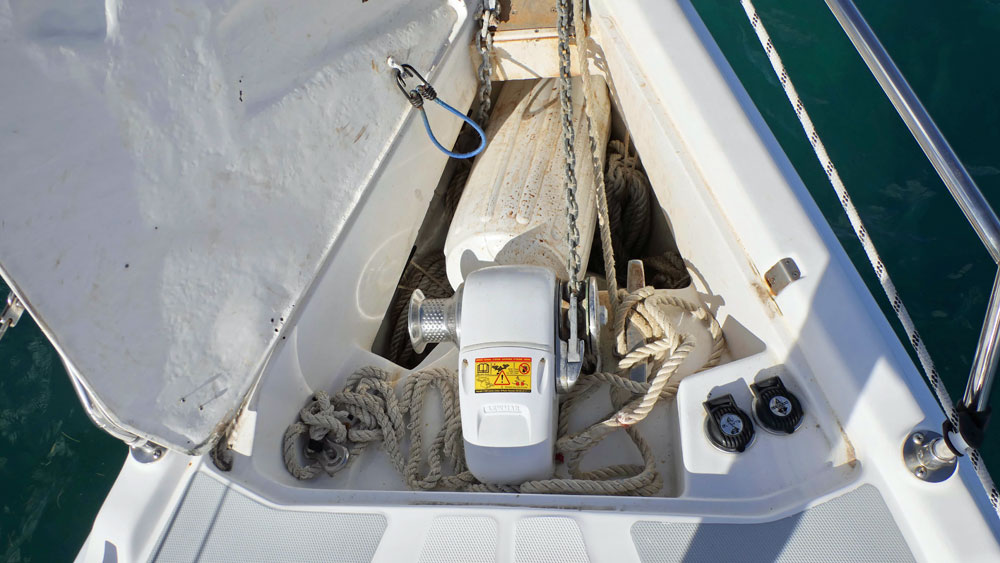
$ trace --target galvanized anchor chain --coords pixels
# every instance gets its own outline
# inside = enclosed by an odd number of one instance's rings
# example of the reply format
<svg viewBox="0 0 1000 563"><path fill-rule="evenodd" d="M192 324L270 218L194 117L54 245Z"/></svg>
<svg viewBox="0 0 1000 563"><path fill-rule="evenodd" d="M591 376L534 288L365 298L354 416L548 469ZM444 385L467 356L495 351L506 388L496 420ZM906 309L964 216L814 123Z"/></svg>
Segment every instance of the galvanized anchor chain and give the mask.
<svg viewBox="0 0 1000 563"><path fill-rule="evenodd" d="M580 277L581 261L579 252L580 232L577 223L579 208L577 197L577 188L575 146L575 132L573 122L572 86L571 75L571 58L569 40L572 11L570 0L558 0L558 42L560 74L559 79L559 90L563 136L563 150L565 158L565 189L567 220L567 239L569 247L568 266L569 279L567 283L569 307L567 314L569 333L564 356L568 375L566 385L574 383L582 367L584 344L578 337L579 320L578 315L581 287Z"/></svg>
<svg viewBox="0 0 1000 563"><path fill-rule="evenodd" d="M478 84L477 100L480 101L473 119L484 129L486 128L492 103L491 97L492 93L492 75L493 21L496 16L496 0L483 0L479 16L480 20L480 33L477 43L480 56L480 63L477 70Z"/></svg>

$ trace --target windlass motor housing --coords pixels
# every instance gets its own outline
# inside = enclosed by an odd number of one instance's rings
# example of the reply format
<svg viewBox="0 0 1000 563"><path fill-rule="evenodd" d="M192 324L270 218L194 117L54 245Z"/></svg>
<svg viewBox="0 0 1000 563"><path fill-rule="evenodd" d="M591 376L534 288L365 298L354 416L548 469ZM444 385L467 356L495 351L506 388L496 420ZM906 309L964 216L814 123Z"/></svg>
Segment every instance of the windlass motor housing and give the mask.
<svg viewBox="0 0 1000 563"><path fill-rule="evenodd" d="M559 285L551 269L535 266L496 266L474 271L467 276L461 290L451 299L424 299L420 293L411 299L409 315L411 339L417 347L429 342L451 340L459 345L459 394L466 463L475 477L484 483L515 484L530 480L550 478L553 474L558 404L556 379L558 370Z"/></svg>

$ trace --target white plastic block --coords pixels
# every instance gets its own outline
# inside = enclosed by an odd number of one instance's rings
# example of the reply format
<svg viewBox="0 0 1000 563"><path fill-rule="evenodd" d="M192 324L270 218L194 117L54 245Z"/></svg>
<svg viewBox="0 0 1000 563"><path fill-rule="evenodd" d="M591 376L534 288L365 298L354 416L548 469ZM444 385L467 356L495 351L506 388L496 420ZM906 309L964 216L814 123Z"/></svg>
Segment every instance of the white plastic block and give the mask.
<svg viewBox="0 0 1000 563"><path fill-rule="evenodd" d="M514 81L505 83L491 118L487 148L476 160L451 224L445 247L449 280L456 289L470 272L485 266L528 264L549 267L562 280L568 279L567 266L568 255L564 159L557 82L554 78L535 81ZM578 216L577 223L581 236L579 252L584 269L590 252L596 218L594 177L585 117L581 78L573 78L573 88ZM610 104L606 85L600 77L591 78L593 112L599 150L602 160L608 139L610 116Z"/></svg>

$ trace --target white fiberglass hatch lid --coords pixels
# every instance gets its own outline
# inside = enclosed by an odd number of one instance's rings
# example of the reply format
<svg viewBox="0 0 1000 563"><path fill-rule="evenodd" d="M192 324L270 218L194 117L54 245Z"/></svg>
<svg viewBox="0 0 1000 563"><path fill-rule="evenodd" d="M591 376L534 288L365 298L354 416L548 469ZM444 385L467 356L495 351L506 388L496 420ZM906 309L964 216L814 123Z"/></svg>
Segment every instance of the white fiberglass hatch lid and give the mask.
<svg viewBox="0 0 1000 563"><path fill-rule="evenodd" d="M128 431L185 452L203 452L240 405L279 339L281 326L308 289L411 109L396 87L385 61L390 54L426 71L433 69L466 21L465 5L455 0L304 1L277 4L263 0L136 2L94 0L32 0L0 3L0 171L0 270L97 403Z"/></svg>

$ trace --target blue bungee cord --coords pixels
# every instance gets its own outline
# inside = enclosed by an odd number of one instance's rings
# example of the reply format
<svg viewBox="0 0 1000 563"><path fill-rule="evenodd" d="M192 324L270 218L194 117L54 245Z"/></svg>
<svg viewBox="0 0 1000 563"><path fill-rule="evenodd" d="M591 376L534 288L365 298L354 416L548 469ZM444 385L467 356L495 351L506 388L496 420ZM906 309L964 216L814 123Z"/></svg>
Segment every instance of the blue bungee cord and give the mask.
<svg viewBox="0 0 1000 563"><path fill-rule="evenodd" d="M427 133L434 146L450 157L454 158L465 159L474 157L483 151L486 145L486 136L481 127L470 118L442 100L438 98L435 89L409 64L402 65L394 65L397 85L413 106L419 110ZM424 106L424 99L433 101L471 126L479 134L480 144L475 150L465 153L457 153L449 150L442 146L433 133ZM405 77L415 77L422 82L411 90L406 90Z"/></svg>
<svg viewBox="0 0 1000 563"><path fill-rule="evenodd" d="M436 147L450 157L462 159L471 158L477 155L484 150L486 143L485 133L478 124L466 115L460 112L439 98L435 97L431 99L445 109L464 120L467 123L477 132L480 138L480 144L475 150L465 153L457 153L449 150L441 145L434 135L431 129L426 112L423 107L419 107L425 128L430 139Z"/></svg>

